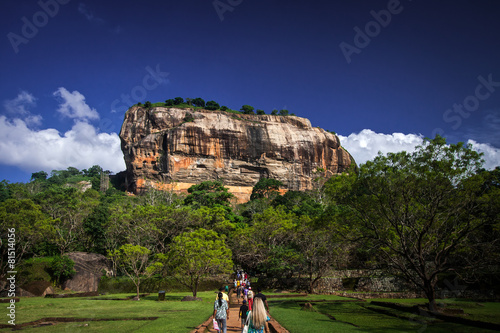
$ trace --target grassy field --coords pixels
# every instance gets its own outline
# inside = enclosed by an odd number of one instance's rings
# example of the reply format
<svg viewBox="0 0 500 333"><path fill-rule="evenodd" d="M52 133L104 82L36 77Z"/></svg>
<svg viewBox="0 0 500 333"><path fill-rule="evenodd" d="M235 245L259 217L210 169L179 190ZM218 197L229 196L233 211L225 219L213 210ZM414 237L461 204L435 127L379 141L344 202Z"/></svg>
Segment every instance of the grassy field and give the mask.
<svg viewBox="0 0 500 333"><path fill-rule="evenodd" d="M198 293L204 301L190 302L179 301L190 293L167 293L165 302L157 302L157 293L144 297L139 302L127 300L114 300L110 298L124 298L133 294L116 294L104 296L84 298L22 298L16 305L16 324L34 321L46 317L70 317L94 319L82 322L59 323L51 326L22 328L28 332L175 332L189 332L204 321L211 315L215 291ZM493 332L468 326L448 323L419 315L390 309L354 299L330 295L309 295L305 297L292 294L292 298L268 298L272 316L292 333L325 332L481 332ZM500 323L500 303L481 303L450 299L443 301L450 308L461 308L466 312L466 318L496 323ZM424 304L426 300L420 299L396 300L376 300L403 303L407 305ZM306 301L313 303L314 311L305 311L301 309ZM135 321L128 318L158 317L158 319ZM104 319L119 319L115 321L94 321ZM7 319L3 319L1 324L7 324ZM11 329L0 329L1 333ZM274 294L266 293L269 297Z"/></svg>
<svg viewBox="0 0 500 333"><path fill-rule="evenodd" d="M422 316L416 313L407 313L374 305L369 302L351 300L351 302L346 302L347 298L325 295L310 295L306 297L288 298L284 299L274 298L269 298L271 313L273 317L292 333L327 332L462 332L467 333L472 332L491 332L493 331L473 327L445 322L429 317ZM462 308L466 314L465 318L495 323L499 322L500 303L481 303L452 300L446 300L447 308ZM379 299L376 301L398 302L413 305L426 303L424 299L398 300ZM306 300L313 304L314 311L304 311L302 307Z"/></svg>
<svg viewBox="0 0 500 333"><path fill-rule="evenodd" d="M122 318L122 321L95 321L60 323L56 325L33 328L23 328L23 331L32 332L166 332L188 332L203 322L211 315L215 292L201 292L197 294L204 301L188 302L181 302L182 297L189 295L188 293L170 293L166 295L166 302L157 302L157 294L152 294L138 301L122 300L109 300L109 298L124 298L132 294L116 294L112 295L86 298L66 298L62 299L38 298L22 298L16 307L16 323L19 324L36 320L47 317L71 317L96 319L107 318ZM142 317L159 317L155 320L137 321L127 319ZM3 318L1 324L7 324L7 320ZM10 331L10 329L1 329L0 332Z"/></svg>

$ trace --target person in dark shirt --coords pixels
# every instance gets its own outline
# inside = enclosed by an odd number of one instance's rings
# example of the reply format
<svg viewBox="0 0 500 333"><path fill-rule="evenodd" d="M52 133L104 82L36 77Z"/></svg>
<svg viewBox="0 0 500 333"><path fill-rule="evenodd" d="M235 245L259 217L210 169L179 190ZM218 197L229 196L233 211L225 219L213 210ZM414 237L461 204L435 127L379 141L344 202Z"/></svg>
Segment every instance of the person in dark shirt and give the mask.
<svg viewBox="0 0 500 333"><path fill-rule="evenodd" d="M269 308L267 300L267 297L260 291L262 291L261 288L257 288L257 293L254 297L254 301L256 297L257 298L261 298L263 302L268 313L269 313Z"/></svg>
<svg viewBox="0 0 500 333"><path fill-rule="evenodd" d="M241 318L241 328L243 328L245 324L247 317L248 307L245 300L243 300L243 303L241 307L240 306L239 314L239 318Z"/></svg>

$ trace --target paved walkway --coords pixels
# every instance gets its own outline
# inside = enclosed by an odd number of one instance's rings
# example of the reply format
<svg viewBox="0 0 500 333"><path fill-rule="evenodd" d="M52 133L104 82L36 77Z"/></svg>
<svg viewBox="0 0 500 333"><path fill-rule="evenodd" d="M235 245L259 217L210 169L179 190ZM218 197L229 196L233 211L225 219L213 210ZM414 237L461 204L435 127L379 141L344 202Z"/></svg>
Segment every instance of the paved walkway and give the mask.
<svg viewBox="0 0 500 333"><path fill-rule="evenodd" d="M229 295L230 300L229 305L229 318L227 322L227 333L241 333L242 329L241 325L241 321L238 316L240 307L242 304L242 300L240 297L239 304L237 299L236 294L231 291ZM204 323L192 332L204 332L219 333L212 328L212 317ZM288 331L281 326L278 322L271 318L269 325L272 331L266 331L269 332L288 333Z"/></svg>
<svg viewBox="0 0 500 333"><path fill-rule="evenodd" d="M242 298L240 298L239 303L237 298L236 293L231 291L229 297L230 297L229 308L229 318L227 321L227 333L232 332L230 333L236 332L241 333L242 329L241 325L241 321L239 318L239 310L242 303ZM210 332L217 333L217 331L212 328L208 331Z"/></svg>

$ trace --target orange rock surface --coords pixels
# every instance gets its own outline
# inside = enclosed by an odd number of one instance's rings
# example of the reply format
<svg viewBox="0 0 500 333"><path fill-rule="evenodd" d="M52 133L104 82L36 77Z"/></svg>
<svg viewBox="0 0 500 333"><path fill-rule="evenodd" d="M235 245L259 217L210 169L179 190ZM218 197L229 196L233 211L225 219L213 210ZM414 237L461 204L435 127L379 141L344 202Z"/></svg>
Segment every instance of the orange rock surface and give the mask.
<svg viewBox="0 0 500 333"><path fill-rule="evenodd" d="M294 116L248 115L216 111L156 107L151 109L135 106L127 111L120 134L127 170L127 185L130 191L136 193L150 187L185 193L190 186L208 180L221 180L237 198L239 202L248 201L254 185L263 177L280 180L283 184L282 190L309 190L314 188L317 168L325 169L323 176L328 177L346 170L353 162L350 154L341 147L337 136L319 128L313 128L307 119Z"/></svg>

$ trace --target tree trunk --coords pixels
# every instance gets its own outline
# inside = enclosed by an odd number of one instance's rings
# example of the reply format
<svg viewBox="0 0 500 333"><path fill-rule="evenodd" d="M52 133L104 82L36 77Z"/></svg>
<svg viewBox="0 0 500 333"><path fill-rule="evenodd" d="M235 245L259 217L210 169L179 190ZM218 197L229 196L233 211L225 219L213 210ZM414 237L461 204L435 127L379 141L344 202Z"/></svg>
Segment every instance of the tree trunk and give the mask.
<svg viewBox="0 0 500 333"><path fill-rule="evenodd" d="M196 297L197 295L197 291L199 279L198 276L195 280L193 292L193 297Z"/></svg>
<svg viewBox="0 0 500 333"><path fill-rule="evenodd" d="M431 312L437 312L436 298L435 289L435 284L430 281L425 281L424 286L425 290L424 291L429 302L429 303L428 307Z"/></svg>
<svg viewBox="0 0 500 333"><path fill-rule="evenodd" d="M139 300L140 288L140 282L138 281L136 285L137 295L137 300Z"/></svg>

